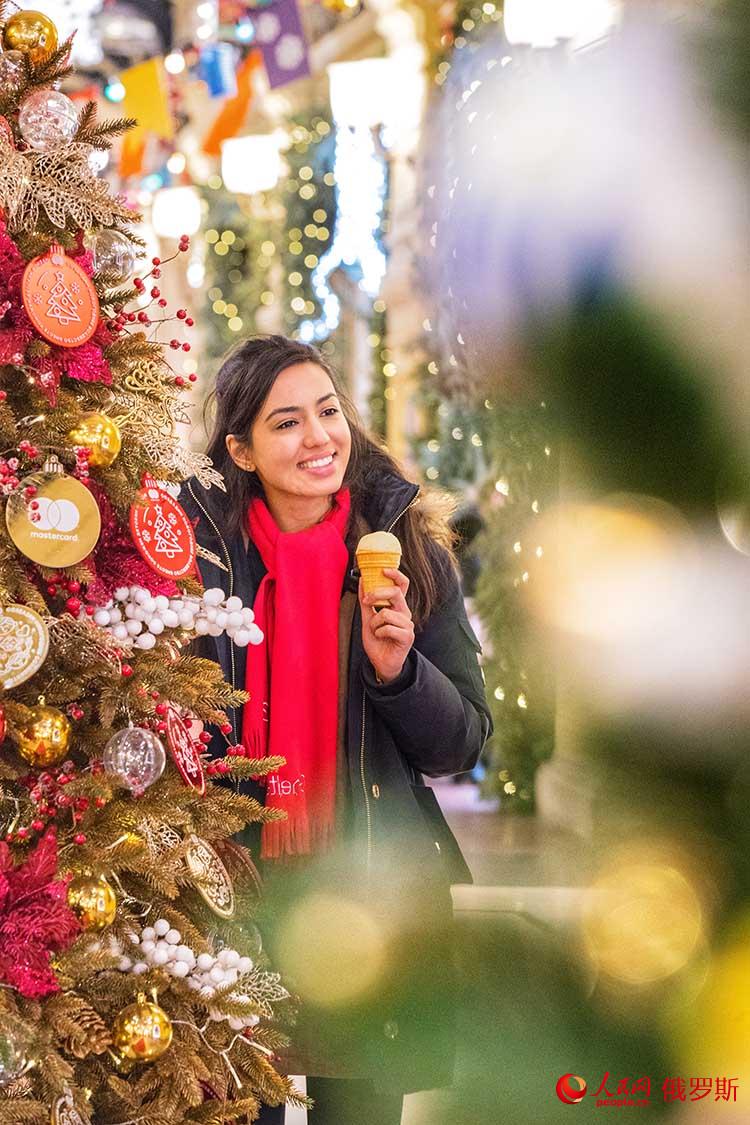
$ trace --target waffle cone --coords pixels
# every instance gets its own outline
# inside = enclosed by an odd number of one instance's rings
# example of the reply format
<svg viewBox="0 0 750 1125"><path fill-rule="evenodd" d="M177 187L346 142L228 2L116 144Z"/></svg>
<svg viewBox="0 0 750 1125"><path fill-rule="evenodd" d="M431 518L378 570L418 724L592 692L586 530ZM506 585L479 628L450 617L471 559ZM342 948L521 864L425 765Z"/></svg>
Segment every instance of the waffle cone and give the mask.
<svg viewBox="0 0 750 1125"><path fill-rule="evenodd" d="M392 551L377 552L365 551L357 551L357 564L362 576L365 595L380 587L393 585L392 579L385 576L383 572L384 568L398 568L401 557L400 552ZM390 604L384 600L383 605Z"/></svg>

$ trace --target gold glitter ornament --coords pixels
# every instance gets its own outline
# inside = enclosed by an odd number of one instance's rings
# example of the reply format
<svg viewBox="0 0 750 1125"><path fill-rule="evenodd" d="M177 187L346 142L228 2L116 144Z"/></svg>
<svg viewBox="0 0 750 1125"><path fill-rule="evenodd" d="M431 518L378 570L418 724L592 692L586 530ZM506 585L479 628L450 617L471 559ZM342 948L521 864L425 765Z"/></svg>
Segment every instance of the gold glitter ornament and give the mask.
<svg viewBox="0 0 750 1125"><path fill-rule="evenodd" d="M113 1029L113 1048L123 1058L133 1061L151 1061L161 1056L170 1046L173 1033L171 1021L160 1005L148 1001L144 993L139 993L136 1002L122 1009L115 1018Z"/></svg>
<svg viewBox="0 0 750 1125"><path fill-rule="evenodd" d="M95 932L103 930L113 922L116 916L117 900L114 890L104 876L96 876L85 874L74 877L68 886L67 893L68 904L85 930Z"/></svg>
<svg viewBox="0 0 750 1125"><path fill-rule="evenodd" d="M77 423L68 433L68 439L73 446L86 447L90 452L89 465L94 468L105 468L110 466L118 456L122 444L120 431L114 420L99 412L92 411L83 414Z"/></svg>
<svg viewBox="0 0 750 1125"><path fill-rule="evenodd" d="M26 10L13 13L4 24L2 35L2 44L5 51L19 51L27 55L34 66L44 62L56 51L58 44L57 28L48 16L38 11Z"/></svg>
<svg viewBox="0 0 750 1125"><path fill-rule="evenodd" d="M31 709L30 719L23 727L10 729L10 735L21 757L35 767L42 768L59 763L66 757L72 737L72 726L66 715L57 708L46 705L44 697L40 697L38 704Z"/></svg>

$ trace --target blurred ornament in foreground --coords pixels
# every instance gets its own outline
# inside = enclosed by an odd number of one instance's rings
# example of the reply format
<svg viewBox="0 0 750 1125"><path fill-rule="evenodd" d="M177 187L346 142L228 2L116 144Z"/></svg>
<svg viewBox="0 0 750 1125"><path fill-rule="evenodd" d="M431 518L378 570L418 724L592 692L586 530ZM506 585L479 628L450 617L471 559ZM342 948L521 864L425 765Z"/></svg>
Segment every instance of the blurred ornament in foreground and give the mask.
<svg viewBox="0 0 750 1125"><path fill-rule="evenodd" d="M145 994L139 993L136 1002L121 1010L116 1017L113 1026L113 1047L123 1058L134 1061L151 1061L161 1056L170 1046L173 1034L171 1021L165 1012L157 1004L147 1001Z"/></svg>
<svg viewBox="0 0 750 1125"><path fill-rule="evenodd" d="M45 705L44 697L40 697L38 704L30 709L30 719L24 726L11 730L11 736L22 758L38 769L59 763L66 757L72 737L72 727L66 715L60 709Z"/></svg>
<svg viewBox="0 0 750 1125"><path fill-rule="evenodd" d="M95 272L111 274L120 281L125 281L133 274L136 263L136 251L132 242L121 232L111 229L105 229L98 232L86 240L86 245L93 252Z"/></svg>
<svg viewBox="0 0 750 1125"><path fill-rule="evenodd" d="M18 604L11 604L0 608L0 685L7 691L26 681L37 672L46 658L49 646L49 636L46 623L35 611L26 606Z"/></svg>
<svg viewBox="0 0 750 1125"><path fill-rule="evenodd" d="M108 742L103 755L103 761L106 772L115 777L136 796L142 795L148 787L160 778L165 768L166 758L164 747L158 737L152 732L140 727L132 726L118 731Z"/></svg>
<svg viewBox="0 0 750 1125"><path fill-rule="evenodd" d="M121 435L117 424L105 414L93 411L83 414L75 426L68 434L68 439L72 445L86 448L90 451L89 466L95 468L105 468L110 466L118 456L121 446Z"/></svg>
<svg viewBox="0 0 750 1125"><path fill-rule="evenodd" d="M646 613L651 625L664 613L673 560L677 553L686 561L690 557L691 535L687 522L675 508L655 498L622 493L592 504L563 504L551 510L535 525L535 533L544 549L538 580L530 585L530 595L537 614L548 623L567 632L606 640L610 636L640 631Z"/></svg>
<svg viewBox="0 0 750 1125"><path fill-rule="evenodd" d="M19 127L23 138L30 147L39 152L47 152L64 145L73 138L77 127L78 115L74 104L70 98L58 91L50 89L41 89L29 94L21 104L19 112Z"/></svg>
<svg viewBox="0 0 750 1125"><path fill-rule="evenodd" d="M750 488L746 479L721 479L717 487L717 513L720 526L726 539L735 550L745 555L750 555Z"/></svg>
<svg viewBox="0 0 750 1125"><path fill-rule="evenodd" d="M599 876L591 886L590 903L582 924L582 935L586 954L600 973L619 982L637 988L660 982L682 970L692 957L704 932L702 908L697 893L686 877L675 868L657 863L629 862L624 859Z"/></svg>
<svg viewBox="0 0 750 1125"><path fill-rule="evenodd" d="M356 1000L375 992L387 971L385 934L375 914L365 904L331 894L309 893L296 903L282 923L276 961L281 972L295 980L295 990L307 1001L325 1008L344 1007Z"/></svg>
<svg viewBox="0 0 750 1125"><path fill-rule="evenodd" d="M14 13L5 22L2 33L3 48L7 51L18 51L27 55L32 63L36 65L45 62L58 47L58 38L56 26L48 16L38 11L26 10Z"/></svg>
<svg viewBox="0 0 750 1125"><path fill-rule="evenodd" d="M112 923L116 917L117 900L114 890L104 876L86 875L75 876L67 887L67 902L85 930L94 932L101 931Z"/></svg>

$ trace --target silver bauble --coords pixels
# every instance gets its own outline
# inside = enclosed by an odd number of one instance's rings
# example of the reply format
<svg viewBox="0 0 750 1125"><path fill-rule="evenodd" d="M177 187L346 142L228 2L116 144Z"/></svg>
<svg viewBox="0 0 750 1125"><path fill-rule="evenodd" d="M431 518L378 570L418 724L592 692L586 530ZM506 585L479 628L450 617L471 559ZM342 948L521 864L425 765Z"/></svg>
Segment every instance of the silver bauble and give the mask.
<svg viewBox="0 0 750 1125"><path fill-rule="evenodd" d="M165 768L166 758L164 747L159 738L152 732L143 728L133 726L118 731L108 742L103 755L103 763L106 772L115 777L136 796L140 795L161 776Z"/></svg>
<svg viewBox="0 0 750 1125"><path fill-rule="evenodd" d="M35 91L27 96L21 104L18 117L20 131L27 144L36 151L47 152L64 145L73 138L77 127L78 116L74 103L64 94L55 90L46 88Z"/></svg>

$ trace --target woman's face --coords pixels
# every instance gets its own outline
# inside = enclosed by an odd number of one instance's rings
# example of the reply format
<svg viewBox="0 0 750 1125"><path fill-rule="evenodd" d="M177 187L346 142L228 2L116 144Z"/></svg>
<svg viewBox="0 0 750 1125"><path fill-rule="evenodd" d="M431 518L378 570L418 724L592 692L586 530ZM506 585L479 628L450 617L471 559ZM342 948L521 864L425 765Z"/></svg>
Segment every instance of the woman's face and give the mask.
<svg viewBox="0 0 750 1125"><path fill-rule="evenodd" d="M330 377L323 369L313 362L302 362L285 369L279 374L253 425L246 450L250 467L257 473L268 499L301 498L319 498L331 495L341 488L351 449L351 434Z"/></svg>

